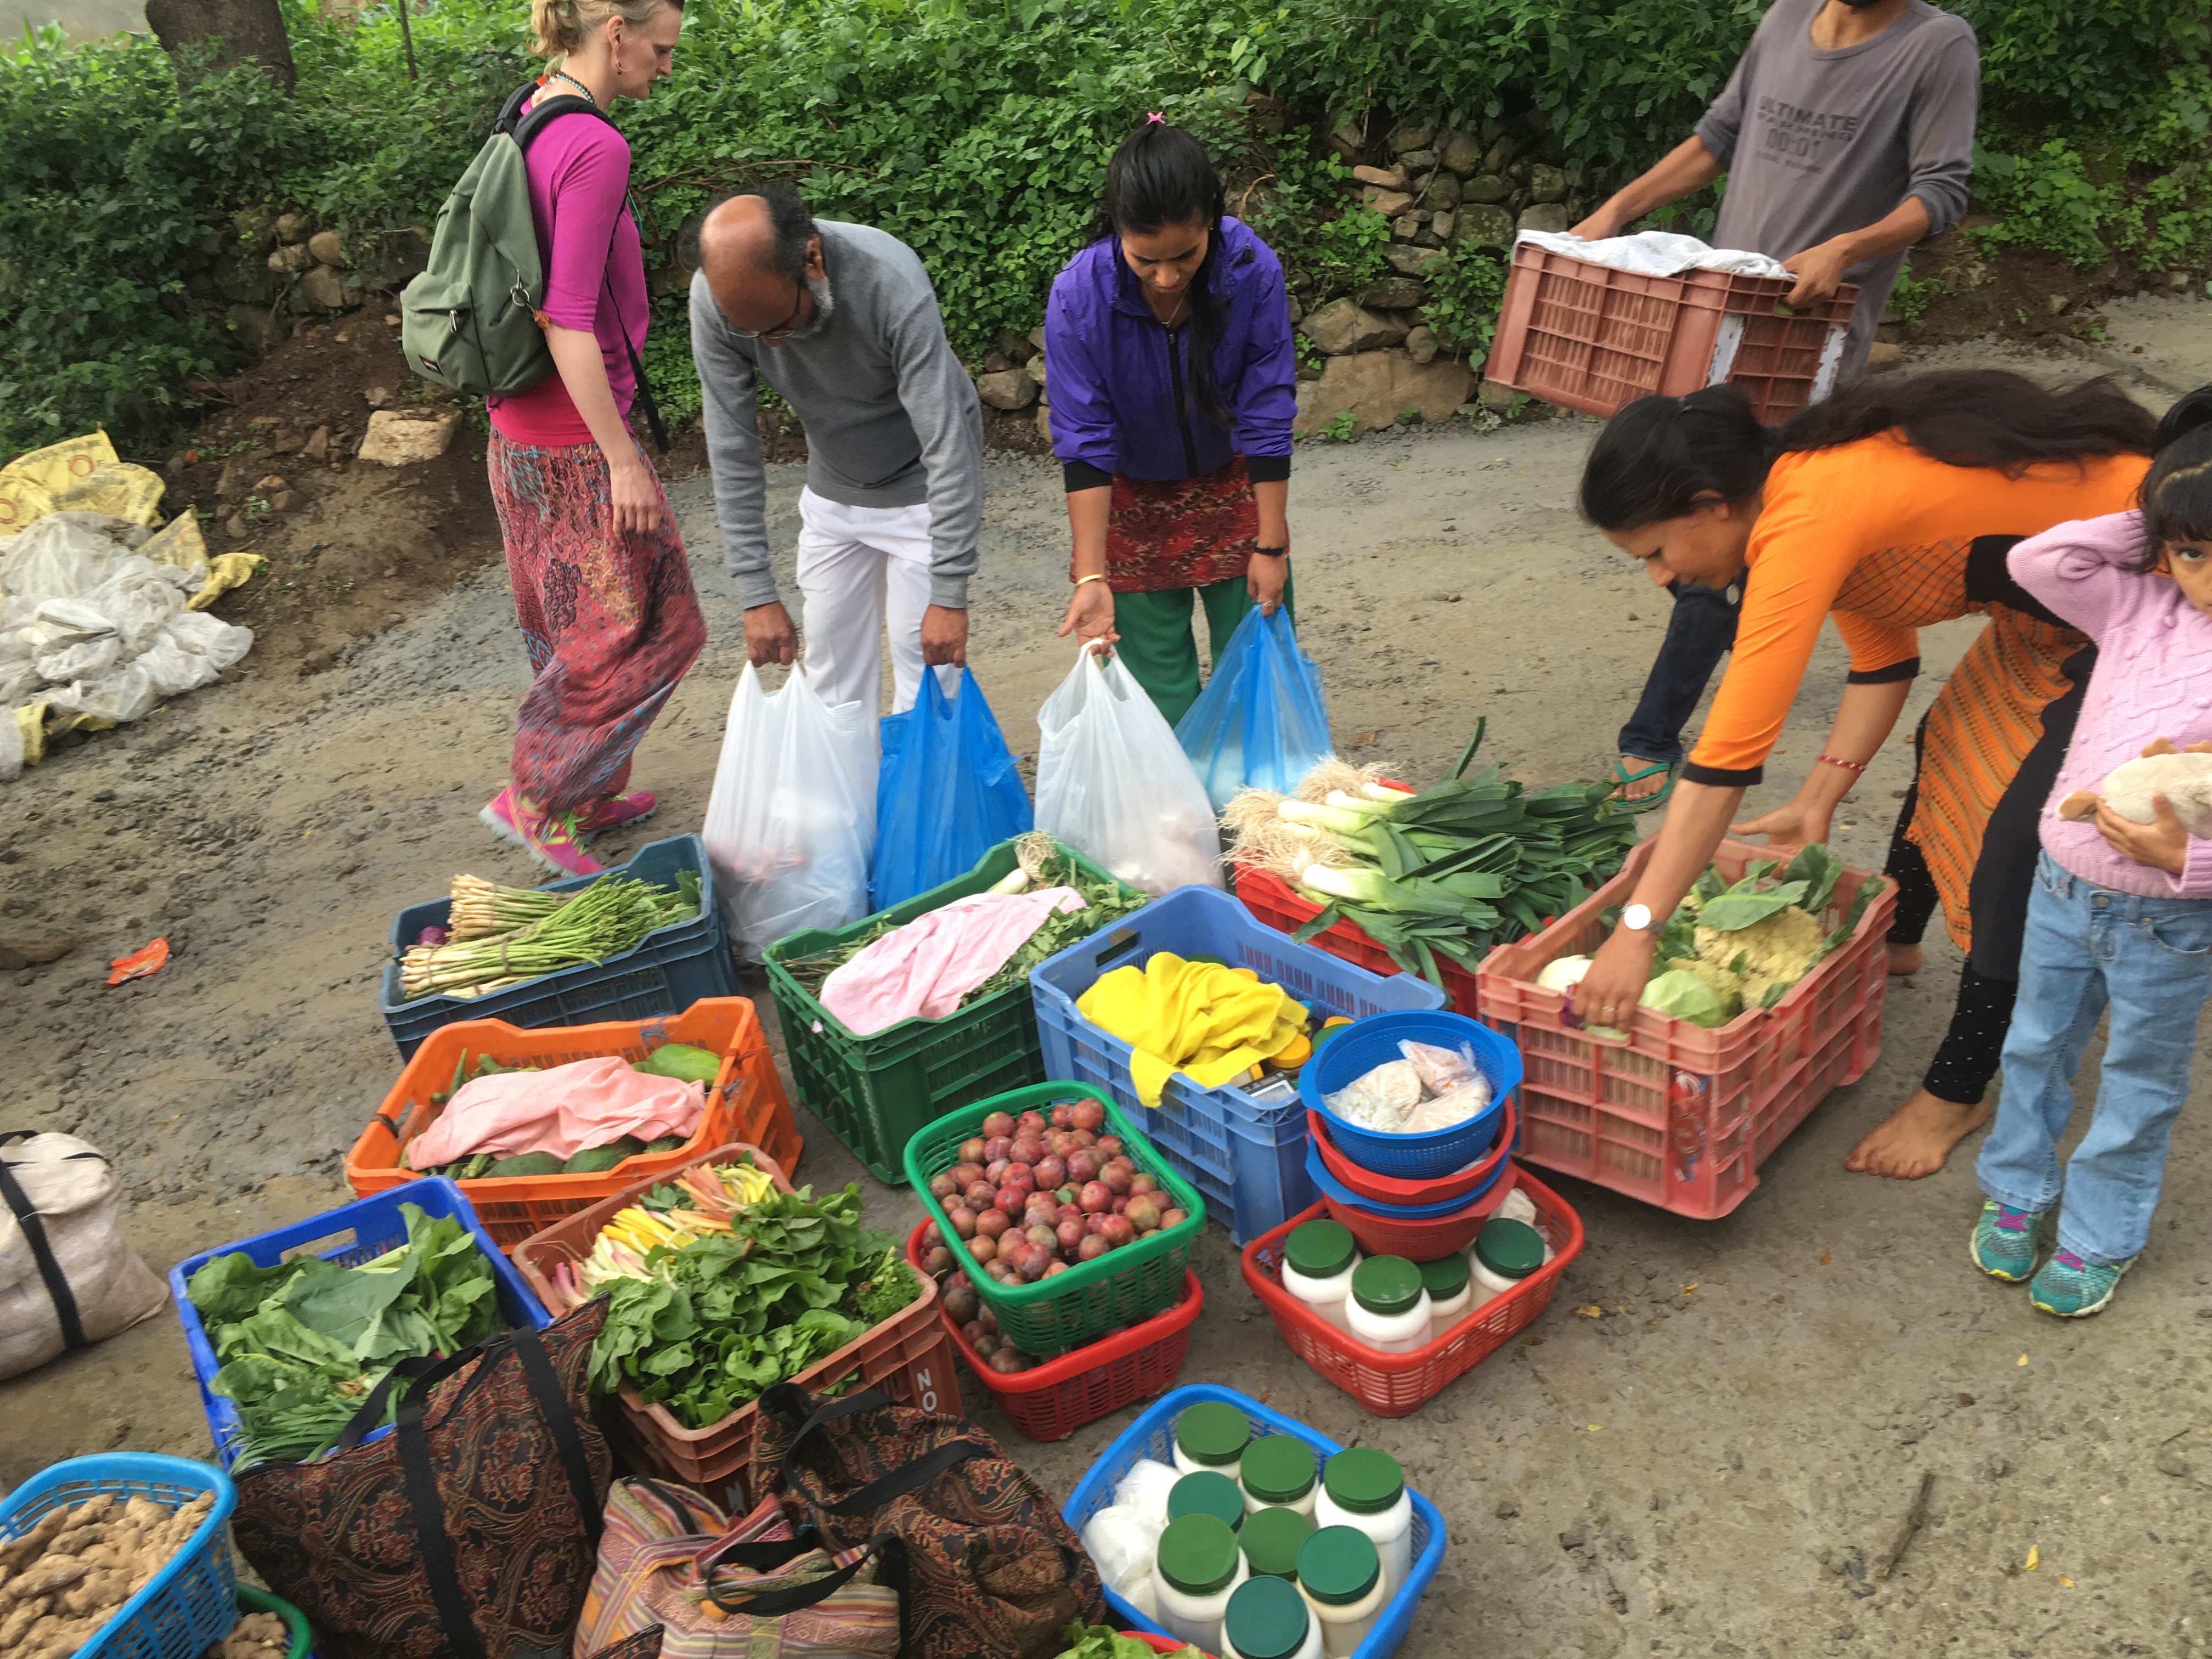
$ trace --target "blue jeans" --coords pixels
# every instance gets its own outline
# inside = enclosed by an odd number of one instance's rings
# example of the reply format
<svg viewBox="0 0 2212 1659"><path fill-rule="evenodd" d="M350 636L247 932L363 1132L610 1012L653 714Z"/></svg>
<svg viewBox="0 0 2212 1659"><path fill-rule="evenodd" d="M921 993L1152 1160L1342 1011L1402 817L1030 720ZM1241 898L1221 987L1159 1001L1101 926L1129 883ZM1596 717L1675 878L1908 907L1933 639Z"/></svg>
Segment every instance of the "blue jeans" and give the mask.
<svg viewBox="0 0 2212 1659"><path fill-rule="evenodd" d="M2150 898L2111 891L2069 873L2045 854L2039 856L2028 910L2019 993L2002 1056L2004 1084L1995 1121L1977 1161L1977 1181L1986 1196L2017 1209L2044 1212L2059 1200L2062 1184L2056 1149L2075 1108L2070 1080L2109 1001L2112 1018L2093 1119L2065 1169L2058 1244L2093 1265L2118 1266L2142 1251L2160 1192L2171 1133L2185 1100L2200 1011L2212 994L2212 900Z"/></svg>
<svg viewBox="0 0 2212 1659"><path fill-rule="evenodd" d="M1713 671L1734 644L1741 592L1740 584L1722 590L1680 580L1672 584L1673 608L1667 632L1634 714L1619 734L1619 753L1673 766L1685 758L1680 731L1696 708Z"/></svg>

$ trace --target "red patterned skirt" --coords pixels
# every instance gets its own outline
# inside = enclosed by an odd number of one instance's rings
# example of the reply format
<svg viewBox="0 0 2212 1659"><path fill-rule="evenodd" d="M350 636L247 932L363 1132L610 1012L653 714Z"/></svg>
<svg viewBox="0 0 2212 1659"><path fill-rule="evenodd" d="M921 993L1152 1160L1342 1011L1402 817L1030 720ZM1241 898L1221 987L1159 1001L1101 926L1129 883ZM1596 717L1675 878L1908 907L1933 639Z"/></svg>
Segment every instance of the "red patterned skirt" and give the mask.
<svg viewBox="0 0 2212 1659"><path fill-rule="evenodd" d="M679 532L663 496L659 521L648 532L613 533L609 469L597 444L549 448L511 442L494 431L487 451L489 483L501 525L516 611L535 678L519 712L510 780L516 793L554 812L576 810L625 788L635 748L705 643L705 629Z"/></svg>
<svg viewBox="0 0 2212 1659"><path fill-rule="evenodd" d="M1212 473L1176 480L1146 480L1115 474L1113 479L1107 543L1107 585L1115 592L1143 592L1194 588L1244 575L1259 535L1256 499L1241 454Z"/></svg>

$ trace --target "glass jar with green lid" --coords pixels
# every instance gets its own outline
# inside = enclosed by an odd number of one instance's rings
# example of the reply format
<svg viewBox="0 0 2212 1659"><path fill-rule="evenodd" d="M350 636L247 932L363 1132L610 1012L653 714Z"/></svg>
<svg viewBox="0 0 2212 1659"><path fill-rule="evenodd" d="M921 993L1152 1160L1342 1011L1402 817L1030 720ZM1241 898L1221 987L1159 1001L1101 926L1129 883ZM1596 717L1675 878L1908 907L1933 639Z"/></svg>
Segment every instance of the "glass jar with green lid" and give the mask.
<svg viewBox="0 0 2212 1659"><path fill-rule="evenodd" d="M1412 1506L1399 1462L1389 1454L1375 1448L1355 1448L1333 1455L1325 1465L1322 1490L1316 1502L1316 1520L1321 1527L1350 1526L1370 1538L1380 1555L1386 1595L1394 1594L1410 1574Z"/></svg>
<svg viewBox="0 0 2212 1659"><path fill-rule="evenodd" d="M1349 1330L1346 1310L1353 1271L1361 1260L1352 1234L1340 1222L1319 1218L1294 1228L1285 1241L1280 1277L1285 1291L1341 1330Z"/></svg>
<svg viewBox="0 0 2212 1659"><path fill-rule="evenodd" d="M1152 1576L1159 1624L1172 1636L1211 1653L1218 1653L1222 1622L1231 1593L1251 1574L1230 1526L1215 1516L1193 1513L1171 1522L1161 1534Z"/></svg>
<svg viewBox="0 0 2212 1659"><path fill-rule="evenodd" d="M1255 1577L1232 1592L1224 1616L1220 1651L1223 1659L1322 1659L1321 1625L1293 1585L1280 1577Z"/></svg>
<svg viewBox="0 0 2212 1659"><path fill-rule="evenodd" d="M1257 1437L1247 1449L1240 1468L1240 1480L1248 1512L1270 1506L1285 1506L1311 1516L1318 1488L1318 1461L1313 1449L1295 1435L1276 1434Z"/></svg>
<svg viewBox="0 0 2212 1659"><path fill-rule="evenodd" d="M1371 1256L1354 1268L1346 1313L1350 1334L1364 1346L1381 1353L1406 1353L1418 1351L1430 1341L1430 1304L1416 1265L1402 1257Z"/></svg>
<svg viewBox="0 0 2212 1659"><path fill-rule="evenodd" d="M1237 1536L1253 1577L1270 1577L1296 1580L1297 1553L1316 1528L1311 1517L1291 1508L1269 1506L1249 1514Z"/></svg>
<svg viewBox="0 0 2212 1659"><path fill-rule="evenodd" d="M1431 1303L1431 1340L1439 1339L1469 1313L1473 1303L1468 1259L1455 1250L1437 1260L1419 1264L1419 1271Z"/></svg>
<svg viewBox="0 0 2212 1659"><path fill-rule="evenodd" d="M1176 1418L1171 1460L1178 1472L1185 1475L1209 1469L1236 1480L1244 1451L1252 1437L1250 1422L1243 1412L1224 1401L1205 1401L1188 1407Z"/></svg>
<svg viewBox="0 0 2212 1659"><path fill-rule="evenodd" d="M1370 1631L1387 1600L1375 1544L1365 1534L1353 1528L1334 1526L1317 1528L1301 1547L1297 1562L1299 1591L1321 1626L1324 1659L1349 1659Z"/></svg>
<svg viewBox="0 0 2212 1659"><path fill-rule="evenodd" d="M1213 1470L1203 1470L1182 1477L1169 1492L1166 1517L1170 1523L1188 1515L1209 1513L1235 1530L1243 1525L1247 1511L1237 1482Z"/></svg>

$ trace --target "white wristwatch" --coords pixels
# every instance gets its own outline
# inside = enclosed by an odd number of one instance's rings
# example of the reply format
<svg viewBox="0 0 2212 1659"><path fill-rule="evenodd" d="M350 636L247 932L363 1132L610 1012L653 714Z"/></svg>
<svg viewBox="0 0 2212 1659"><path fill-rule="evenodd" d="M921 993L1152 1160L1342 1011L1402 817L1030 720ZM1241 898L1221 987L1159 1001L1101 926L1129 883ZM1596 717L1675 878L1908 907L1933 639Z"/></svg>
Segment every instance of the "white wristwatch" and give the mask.
<svg viewBox="0 0 2212 1659"><path fill-rule="evenodd" d="M1632 932L1644 932L1652 925L1653 916L1650 907L1641 903L1630 903L1621 913L1620 925Z"/></svg>

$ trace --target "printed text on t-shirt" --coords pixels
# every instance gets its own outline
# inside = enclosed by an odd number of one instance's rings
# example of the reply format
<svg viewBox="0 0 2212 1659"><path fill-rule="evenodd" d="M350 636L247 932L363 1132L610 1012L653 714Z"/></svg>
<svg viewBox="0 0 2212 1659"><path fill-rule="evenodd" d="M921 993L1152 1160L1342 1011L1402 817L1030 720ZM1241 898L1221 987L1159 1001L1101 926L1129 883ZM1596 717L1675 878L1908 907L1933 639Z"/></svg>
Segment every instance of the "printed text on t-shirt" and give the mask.
<svg viewBox="0 0 2212 1659"><path fill-rule="evenodd" d="M1863 118L1857 113L1835 113L1814 110L1767 95L1757 100L1756 118L1765 131L1761 149L1789 167L1820 171L1823 150L1831 145L1847 145L1856 135Z"/></svg>

